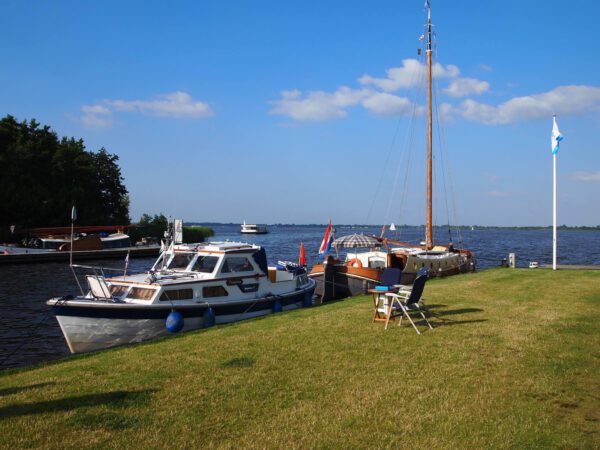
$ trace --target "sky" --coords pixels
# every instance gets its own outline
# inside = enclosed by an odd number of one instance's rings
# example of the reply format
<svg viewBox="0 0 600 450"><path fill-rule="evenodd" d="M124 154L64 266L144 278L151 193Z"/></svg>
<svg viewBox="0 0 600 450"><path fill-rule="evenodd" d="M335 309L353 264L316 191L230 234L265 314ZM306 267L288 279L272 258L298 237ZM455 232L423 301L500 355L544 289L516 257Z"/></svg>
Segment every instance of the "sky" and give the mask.
<svg viewBox="0 0 600 450"><path fill-rule="evenodd" d="M103 148L117 156L130 197L130 215L135 222L143 213L164 215L200 222L298 223L381 224L424 224L425 217L424 91L416 84L424 75L423 58L417 54L426 19L423 0L385 1L153 1L4 1L0 1L0 114L47 124L60 136L82 138L90 152ZM552 224L552 159L550 140L553 113L564 137L558 155L558 224L600 225L600 46L595 20L600 14L600 4L594 1L566 2L550 0L459 0L451 2L431 0L435 39L434 65L436 113L440 116L434 127L434 221L439 224L519 226Z"/></svg>

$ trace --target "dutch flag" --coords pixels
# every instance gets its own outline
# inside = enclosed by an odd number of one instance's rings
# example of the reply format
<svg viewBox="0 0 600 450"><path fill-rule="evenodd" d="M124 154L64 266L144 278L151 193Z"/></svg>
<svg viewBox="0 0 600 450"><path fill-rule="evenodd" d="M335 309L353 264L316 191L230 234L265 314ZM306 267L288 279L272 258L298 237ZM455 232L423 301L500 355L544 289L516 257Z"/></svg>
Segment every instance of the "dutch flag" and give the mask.
<svg viewBox="0 0 600 450"><path fill-rule="evenodd" d="M333 242L333 234L332 229L331 220L330 220L318 253L320 255L326 254L330 251L332 242Z"/></svg>

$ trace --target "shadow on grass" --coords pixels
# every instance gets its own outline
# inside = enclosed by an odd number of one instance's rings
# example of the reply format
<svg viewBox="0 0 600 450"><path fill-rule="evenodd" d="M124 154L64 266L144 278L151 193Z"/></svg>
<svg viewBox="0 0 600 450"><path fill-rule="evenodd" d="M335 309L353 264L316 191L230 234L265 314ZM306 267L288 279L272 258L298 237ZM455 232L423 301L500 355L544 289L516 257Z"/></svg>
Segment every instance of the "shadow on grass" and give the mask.
<svg viewBox="0 0 600 450"><path fill-rule="evenodd" d="M433 312L435 316L450 316L470 313L481 312L483 311L483 309L475 308L465 308L461 309L450 310L438 311L431 311ZM433 308L430 306L427 307L431 310Z"/></svg>
<svg viewBox="0 0 600 450"><path fill-rule="evenodd" d="M227 368L232 368L251 367L255 364L255 359L250 357L240 357L238 358L234 358L226 361L221 364L222 367Z"/></svg>
<svg viewBox="0 0 600 450"><path fill-rule="evenodd" d="M8 395L10 395L24 391L40 388L50 385L57 384L54 382L44 382L46 383L41 383L30 385L25 386L15 387L0 389L0 397Z"/></svg>
<svg viewBox="0 0 600 450"><path fill-rule="evenodd" d="M447 319L445 320L440 320L435 322L431 322L434 328L441 327L459 325L469 324L476 323L487 322L487 319L465 320L451 320Z"/></svg>
<svg viewBox="0 0 600 450"><path fill-rule="evenodd" d="M141 391L119 391L73 397L69 397L61 399L23 404L13 404L0 408L0 418L4 419L10 417L48 413L72 411L79 408L103 405L122 408L146 403L149 399L150 394L157 391L156 389L150 389Z"/></svg>

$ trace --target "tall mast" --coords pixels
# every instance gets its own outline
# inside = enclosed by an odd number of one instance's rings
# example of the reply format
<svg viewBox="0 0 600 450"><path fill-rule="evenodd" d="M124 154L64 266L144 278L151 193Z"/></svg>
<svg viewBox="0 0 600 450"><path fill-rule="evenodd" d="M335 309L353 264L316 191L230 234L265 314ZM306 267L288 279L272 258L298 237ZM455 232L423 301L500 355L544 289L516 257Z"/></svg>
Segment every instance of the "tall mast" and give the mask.
<svg viewBox="0 0 600 450"><path fill-rule="evenodd" d="M426 232L426 249L433 248L432 213L432 58L431 37L430 0L426 2L428 12L427 33L427 76L428 80L427 101L427 193Z"/></svg>

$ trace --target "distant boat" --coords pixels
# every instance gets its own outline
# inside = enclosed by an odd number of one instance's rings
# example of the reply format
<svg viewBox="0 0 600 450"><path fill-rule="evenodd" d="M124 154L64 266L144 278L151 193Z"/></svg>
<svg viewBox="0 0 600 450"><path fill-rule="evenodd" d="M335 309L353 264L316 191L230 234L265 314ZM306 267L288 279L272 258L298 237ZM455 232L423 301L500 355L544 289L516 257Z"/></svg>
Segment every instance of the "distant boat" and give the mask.
<svg viewBox="0 0 600 450"><path fill-rule="evenodd" d="M432 148L433 138L432 99L432 30L430 4L426 2L428 16L426 32L426 37L427 79L427 136L426 159L427 163L426 178L427 183L425 240L417 245L380 237L376 238L387 250L377 249L371 244L355 246L369 249L361 252L356 251L347 253L345 261L336 260L330 255L323 263L315 264L309 276L317 281L316 293L324 300L335 298L343 298L364 293L378 284L384 268L397 268L401 270L401 284L412 284L418 271L424 267L429 269L429 276L444 276L475 271L475 256L470 250L455 248L451 240L448 245L435 244L433 238L432 190L433 167Z"/></svg>
<svg viewBox="0 0 600 450"><path fill-rule="evenodd" d="M240 232L244 234L266 234L268 233L268 229L266 225L258 224L248 224L247 225L245 221L244 222L241 226L241 228Z"/></svg>

